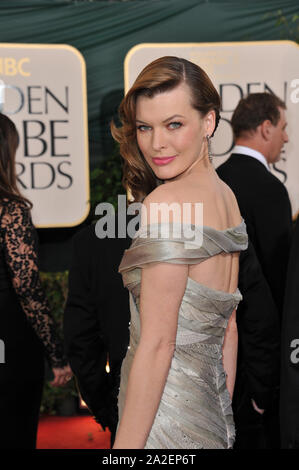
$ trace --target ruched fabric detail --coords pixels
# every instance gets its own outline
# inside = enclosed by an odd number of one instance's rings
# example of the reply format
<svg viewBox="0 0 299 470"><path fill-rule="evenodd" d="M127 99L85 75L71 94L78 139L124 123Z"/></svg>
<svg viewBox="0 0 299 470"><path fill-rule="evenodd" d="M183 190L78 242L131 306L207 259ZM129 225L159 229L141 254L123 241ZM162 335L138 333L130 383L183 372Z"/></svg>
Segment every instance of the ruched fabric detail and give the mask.
<svg viewBox="0 0 299 470"><path fill-rule="evenodd" d="M232 293L215 290L188 278L186 287L179 311L175 350L165 387L153 425L146 444L147 449L192 449L233 448L235 432L230 396L226 386L226 377L222 360L222 348L226 327L231 314L242 298L238 289ZM154 262L163 262L183 264L197 264L212 256L224 252L228 253L246 250L248 242L245 223L243 219L239 226L220 231L210 227L192 226L193 239L190 238L190 230L187 237L182 224L160 224L143 227L136 235L130 248L126 250L119 269L122 274L124 283L130 291L130 308L131 312L130 333L130 344L122 367L119 397L119 413L121 418L129 374L140 336L139 298L140 294L141 270L143 265Z"/></svg>

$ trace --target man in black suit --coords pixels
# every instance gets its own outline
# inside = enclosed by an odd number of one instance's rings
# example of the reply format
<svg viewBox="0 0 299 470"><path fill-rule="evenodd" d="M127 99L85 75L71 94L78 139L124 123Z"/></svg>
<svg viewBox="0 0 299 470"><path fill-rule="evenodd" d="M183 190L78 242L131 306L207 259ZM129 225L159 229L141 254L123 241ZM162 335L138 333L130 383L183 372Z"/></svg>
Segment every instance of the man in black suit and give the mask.
<svg viewBox="0 0 299 470"><path fill-rule="evenodd" d="M281 433L281 438L282 448L291 449L299 449L299 317L298 313L299 297L299 216L297 219L289 260L284 308L282 330L282 354L280 411Z"/></svg>
<svg viewBox="0 0 299 470"><path fill-rule="evenodd" d="M268 444L265 429L263 410L271 410L275 401L279 382L280 366L280 327L278 313L268 284L264 276L253 246L249 239L248 249L240 254L239 285L243 298L237 310L238 345L237 372L233 400L233 408L236 427L236 440L234 448L266 448Z"/></svg>
<svg viewBox="0 0 299 470"><path fill-rule="evenodd" d="M98 423L104 428L108 426L111 432L111 448L114 441L118 419L117 398L119 389L121 364L127 350L129 339L129 306L128 291L124 287L118 269L124 250L129 247L130 238L117 238L118 229L116 226L116 238L98 238L95 232L95 225L91 225L78 233L74 236L72 262L69 273L69 292L64 317L64 333L66 349L66 353L73 371L76 376L81 395ZM109 359L110 373L106 373L106 365Z"/></svg>
<svg viewBox="0 0 299 470"><path fill-rule="evenodd" d="M278 162L283 145L289 140L286 131L285 104L278 97L268 93L255 93L240 101L233 114L231 122L236 144L229 159L217 169L218 175L231 187L237 198L241 213L245 220L250 241L253 245L265 278L270 288L280 318L281 320L287 267L292 233L292 218L290 201L286 188L270 171L269 164ZM244 349L244 343L240 343L236 388L233 405L237 430L236 447L244 447L247 438L246 448L263 447L275 448L279 446L278 405L278 391L273 395L272 404L265 410L249 397L247 384L248 366L242 363L242 355L250 356L250 351ZM238 310L240 336L247 337L250 333L241 323L243 307L240 303ZM260 320L256 324L257 330L263 326L265 313L260 309ZM247 346L252 352L259 346L253 343ZM273 341L272 331L269 330L269 341ZM253 360L259 361L258 355L252 354ZM252 407L256 413L252 417ZM277 376L277 389L279 381Z"/></svg>
<svg viewBox="0 0 299 470"><path fill-rule="evenodd" d="M271 173L269 165L277 162L280 158L280 154L283 146L289 139L286 131L285 104L277 97L268 93L255 93L240 101L233 114L231 122L235 139L235 145L232 154L226 162L218 167L217 172L221 179L229 185L235 194L242 214L245 220L249 237L253 245L281 317L282 312L286 274L292 231L292 217L290 201L287 190L277 177Z"/></svg>

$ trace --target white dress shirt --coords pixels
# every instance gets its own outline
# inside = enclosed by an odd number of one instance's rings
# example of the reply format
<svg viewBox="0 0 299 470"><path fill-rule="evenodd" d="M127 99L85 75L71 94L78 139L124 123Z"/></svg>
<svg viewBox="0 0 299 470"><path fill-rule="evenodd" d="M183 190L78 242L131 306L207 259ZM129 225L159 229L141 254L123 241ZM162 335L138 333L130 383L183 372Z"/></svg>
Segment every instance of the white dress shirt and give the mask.
<svg viewBox="0 0 299 470"><path fill-rule="evenodd" d="M270 169L267 161L263 154L249 147L240 145L235 145L231 153L243 154L249 156L250 156L256 159L265 165L269 172L270 170Z"/></svg>

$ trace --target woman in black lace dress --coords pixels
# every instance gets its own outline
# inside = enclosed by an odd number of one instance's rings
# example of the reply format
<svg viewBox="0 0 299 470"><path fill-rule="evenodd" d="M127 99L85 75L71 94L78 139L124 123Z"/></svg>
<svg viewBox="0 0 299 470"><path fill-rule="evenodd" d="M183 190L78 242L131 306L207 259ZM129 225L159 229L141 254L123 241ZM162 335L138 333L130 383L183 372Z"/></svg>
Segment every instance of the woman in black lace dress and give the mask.
<svg viewBox="0 0 299 470"><path fill-rule="evenodd" d="M62 345L56 334L53 320L50 315L48 304L40 283L37 259L37 244L36 233L30 216L31 203L21 195L16 185L15 156L18 143L18 133L12 121L0 112L0 339L6 355L0 355L0 449L25 448L35 448L38 420L44 377L44 355L46 356L53 370L54 378L52 385L57 386L64 385L73 375L64 355Z"/></svg>

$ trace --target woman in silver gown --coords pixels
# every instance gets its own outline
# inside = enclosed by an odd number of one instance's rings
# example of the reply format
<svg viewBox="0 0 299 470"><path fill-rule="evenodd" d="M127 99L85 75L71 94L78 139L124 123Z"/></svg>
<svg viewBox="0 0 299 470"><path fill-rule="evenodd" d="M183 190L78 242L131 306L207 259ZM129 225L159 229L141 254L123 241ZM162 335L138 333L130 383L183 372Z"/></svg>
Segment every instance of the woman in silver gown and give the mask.
<svg viewBox="0 0 299 470"><path fill-rule="evenodd" d="M119 411L120 419L114 449L127 448L171 449L232 448L235 434L231 403L235 379L237 346L236 309L242 297L237 288L239 261L239 252L247 247L246 227L233 194L226 184L219 179L211 163L209 152L209 139L213 136L219 121L220 98L209 78L200 67L184 59L173 57L162 57L148 65L140 74L120 105L121 128L112 127L113 136L120 144L120 151L124 159L124 184L136 201L142 202L141 225L129 249L125 251L119 270L130 293L131 322L130 327L130 344L122 367L119 397Z"/></svg>

